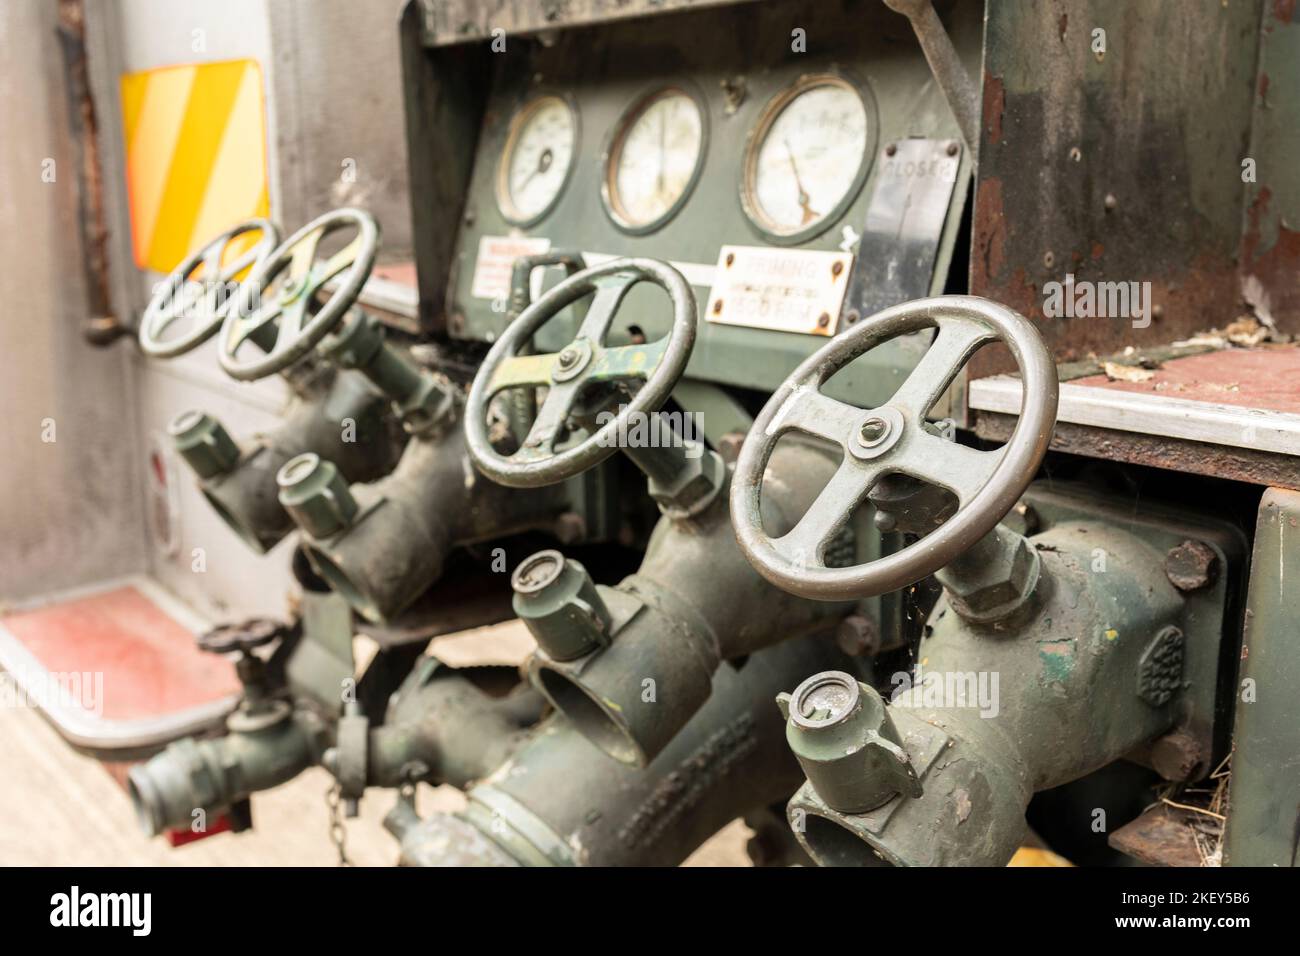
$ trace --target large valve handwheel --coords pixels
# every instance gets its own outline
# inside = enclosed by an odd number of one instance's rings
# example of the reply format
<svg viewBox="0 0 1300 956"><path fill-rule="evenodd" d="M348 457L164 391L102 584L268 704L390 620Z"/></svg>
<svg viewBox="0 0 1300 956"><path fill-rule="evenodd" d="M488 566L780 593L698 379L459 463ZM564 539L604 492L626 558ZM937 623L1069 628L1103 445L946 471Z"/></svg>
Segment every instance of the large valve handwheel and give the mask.
<svg viewBox="0 0 1300 956"><path fill-rule="evenodd" d="M977 297L953 296L917 300L888 309L868 318L809 357L778 388L756 420L739 454L731 487L730 508L739 545L758 572L776 586L804 597L825 600L857 599L906 587L938 571L986 535L1009 511L1031 481L1047 449L1055 420L1059 389L1054 364L1034 326L1007 307ZM1010 440L1001 448L985 452L946 440L923 427L925 415L977 349L995 339L1006 343L1018 363L1023 383L1021 412ZM903 550L852 568L828 568L823 557L827 546L882 477L900 473L945 488L957 496L958 508L948 521ZM795 430L839 444L845 455L839 469L791 531L776 539L765 533L760 513L761 484L770 455L782 434ZM865 411L823 395L820 388L842 367L885 340L934 326L938 331L929 349L886 405Z"/></svg>
<svg viewBox="0 0 1300 956"><path fill-rule="evenodd" d="M280 241L278 228L266 219L251 219L228 229L189 256L162 283L144 313L139 332L140 346L145 353L155 358L172 358L191 351L206 341L219 330L241 287L239 277L247 270L256 270ZM179 322L184 331L171 335L172 326ZM246 246L253 233L259 234L252 246ZM226 261L234 250L232 261Z"/></svg>
<svg viewBox="0 0 1300 956"><path fill-rule="evenodd" d="M534 487L559 482L591 468L616 452L629 423L662 407L687 366L696 335L697 309L692 289L680 273L666 262L645 258L618 259L575 273L538 299L507 327L486 357L473 382L466 405L466 436L469 452L479 470L497 482L511 487ZM667 336L652 343L606 347L603 342L630 287L643 280L652 282L667 291L673 312L672 328ZM641 387L616 416L578 444L558 452L555 447L582 392L592 384L643 380ZM488 408L493 398L505 389L548 387L548 392L519 448L509 456L498 453L490 442L487 423ZM594 297L574 339L558 353L522 354L536 331L567 306L594 292Z"/></svg>
<svg viewBox="0 0 1300 956"><path fill-rule="evenodd" d="M345 207L320 216L297 231L273 251L241 287L239 298L226 315L221 335L219 355L222 367L235 379L257 380L284 370L306 356L339 323L357 299L373 267L378 245L378 226L369 212ZM356 229L356 238L322 264L316 261L317 248L327 235L345 229ZM308 309L322 286L335 279L339 282L314 315ZM258 353L252 357L240 359L238 352L254 336L269 347L249 350ZM274 336L260 332L274 322ZM275 282L288 271L277 288Z"/></svg>

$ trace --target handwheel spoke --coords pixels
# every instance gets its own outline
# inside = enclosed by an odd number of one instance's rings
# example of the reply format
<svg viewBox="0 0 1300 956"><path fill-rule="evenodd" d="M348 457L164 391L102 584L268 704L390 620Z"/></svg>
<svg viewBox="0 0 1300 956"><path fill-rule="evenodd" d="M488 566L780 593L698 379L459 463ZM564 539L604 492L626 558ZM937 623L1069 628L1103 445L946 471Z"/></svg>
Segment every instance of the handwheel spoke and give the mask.
<svg viewBox="0 0 1300 956"><path fill-rule="evenodd" d="M202 301L210 288L209 280L206 275L202 279L184 278L175 286L170 311L175 316L179 316L187 313Z"/></svg>
<svg viewBox="0 0 1300 956"><path fill-rule="evenodd" d="M265 251L261 239L235 258L233 262L222 270L221 277L224 282L236 279L246 272L258 262Z"/></svg>
<svg viewBox="0 0 1300 956"><path fill-rule="evenodd" d="M523 459L534 459L550 457L554 454L554 446L565 425L567 419L583 383L578 381L552 384L516 456Z"/></svg>
<svg viewBox="0 0 1300 956"><path fill-rule="evenodd" d="M546 386L551 384L551 371L558 357L554 352L535 355L517 355L502 360L491 377L487 390L487 397L491 398L503 390L513 388Z"/></svg>
<svg viewBox="0 0 1300 956"><path fill-rule="evenodd" d="M282 313L282 305L278 300L274 300L256 309L248 316L239 318L228 326L229 332L225 348L228 354L233 355L252 335L269 322L273 321Z"/></svg>
<svg viewBox="0 0 1300 956"><path fill-rule="evenodd" d="M273 350L278 352L291 347L300 337L303 328L308 306L311 300L309 296L304 294L281 306L278 310L281 316L277 325L276 343Z"/></svg>
<svg viewBox="0 0 1300 956"><path fill-rule="evenodd" d="M355 262L359 255L362 247L362 238L359 234L353 241L333 255L322 267L312 273L309 282L309 288L304 296L314 295L319 288L336 277Z"/></svg>
<svg viewBox="0 0 1300 956"><path fill-rule="evenodd" d="M647 379L657 367L667 348L667 340L659 340L652 343L621 346L610 348L597 348L597 353L582 377L588 382L609 382L630 379Z"/></svg>
<svg viewBox="0 0 1300 956"><path fill-rule="evenodd" d="M202 252L202 279L205 285L218 282L223 278L221 265L227 245L224 237L222 241L212 243Z"/></svg>
<svg viewBox="0 0 1300 956"><path fill-rule="evenodd" d="M790 532L774 540L773 544L786 560L799 567L810 568L824 568L823 553L826 545L845 525L871 489L888 469L880 462L865 462L846 456L836 473Z"/></svg>
<svg viewBox="0 0 1300 956"><path fill-rule="evenodd" d="M601 345L609 331L622 300L632 285L637 281L636 277L617 274L612 277L595 281L596 290L587 313L575 338L584 338L597 346Z"/></svg>
<svg viewBox="0 0 1300 956"><path fill-rule="evenodd" d="M292 247L286 282L290 287L305 282L315 262L317 248L325 233L325 227L321 226L308 233Z"/></svg>
<svg viewBox="0 0 1300 956"><path fill-rule="evenodd" d="M911 412L914 419L921 420L949 386L960 369L981 345L996 338L995 333L980 323L965 319L945 318L939 328L939 332L927 351L889 402Z"/></svg>
<svg viewBox="0 0 1300 956"><path fill-rule="evenodd" d="M770 438L792 429L843 445L859 426L864 416L863 410L823 395L813 384L796 385L768 428L767 433Z"/></svg>
<svg viewBox="0 0 1300 956"><path fill-rule="evenodd" d="M890 463L893 470L947 489L955 494L963 506L987 484L1002 456L1002 449L984 451L961 445L926 432L910 435L905 443L890 456Z"/></svg>

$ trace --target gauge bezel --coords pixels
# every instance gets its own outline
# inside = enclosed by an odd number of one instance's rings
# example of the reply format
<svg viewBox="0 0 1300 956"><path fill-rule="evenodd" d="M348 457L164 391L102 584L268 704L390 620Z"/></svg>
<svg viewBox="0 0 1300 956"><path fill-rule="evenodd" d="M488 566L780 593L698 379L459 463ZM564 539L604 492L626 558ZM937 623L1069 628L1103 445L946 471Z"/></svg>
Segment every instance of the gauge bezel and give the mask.
<svg viewBox="0 0 1300 956"><path fill-rule="evenodd" d="M580 115L573 97L563 92L543 90L535 92L519 105L511 117L505 139L498 156L495 183L495 195L498 211L508 223L526 229L540 222L551 213L567 190L579 158L581 139ZM566 171L555 193L544 208L533 214L523 214L514 204L509 185L509 165L519 137L528 121L546 101L559 101L569 112L573 131L571 155Z"/></svg>
<svg viewBox="0 0 1300 956"><path fill-rule="evenodd" d="M693 84L684 81L678 82L658 83L638 94L623 112L606 142L601 159L601 195L603 208L610 221L618 228L629 235L642 236L655 232L672 220L686 204L702 176L710 144L710 120L707 102ZM618 198L617 167L627 135L636 121L657 101L670 95L683 95L694 103L700 122L700 142L693 170L682 192L667 210L654 219L641 223L635 222L628 217Z"/></svg>
<svg viewBox="0 0 1300 956"><path fill-rule="evenodd" d="M779 245L795 245L819 236L839 221L858 197L873 165L879 134L879 116L874 95L868 83L844 71L833 69L801 76L769 98L747 135L743 153L739 190L741 206L752 227L767 241ZM756 171L758 156L767 134L778 116L802 94L816 88L831 85L851 90L858 96L864 111L867 128L862 156L848 188L834 206L816 222L789 232L783 231L764 212L756 194Z"/></svg>

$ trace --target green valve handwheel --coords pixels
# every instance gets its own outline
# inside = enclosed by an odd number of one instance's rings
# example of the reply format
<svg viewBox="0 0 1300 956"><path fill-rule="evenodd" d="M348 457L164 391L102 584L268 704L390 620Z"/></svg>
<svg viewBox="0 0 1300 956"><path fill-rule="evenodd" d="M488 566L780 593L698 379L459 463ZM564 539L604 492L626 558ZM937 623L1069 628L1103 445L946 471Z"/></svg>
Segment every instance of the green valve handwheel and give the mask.
<svg viewBox="0 0 1300 956"><path fill-rule="evenodd" d="M140 349L153 358L173 358L195 349L218 331L242 288L241 276L248 270L255 271L280 241L278 228L266 219L251 219L226 230L190 255L159 285L142 318L139 335ZM246 245L254 233L257 240L250 246ZM178 324L181 330L178 335L172 327ZM229 260L230 252L241 249Z"/></svg>
<svg viewBox="0 0 1300 956"><path fill-rule="evenodd" d="M221 334L219 357L223 369L238 380L256 380L284 370L305 357L331 331L337 327L360 294L374 264L379 238L378 226L369 212L345 207L325 214L307 224L274 249L241 287L237 303L227 312ZM317 262L317 249L325 237L342 230L355 230L355 238L324 262ZM309 309L317 292L331 280L339 281L323 304L313 313ZM251 349L255 354L241 359L239 351L251 338L267 347ZM262 330L274 326L274 337Z"/></svg>
<svg viewBox="0 0 1300 956"><path fill-rule="evenodd" d="M665 262L647 258L622 258L583 270L562 281L526 309L506 328L483 362L469 392L465 424L469 452L479 470L498 483L513 487L535 487L563 481L600 463L619 450L618 436L626 433L629 422L660 410L684 372L694 344L698 314L693 292L681 273ZM650 281L668 292L673 318L670 334L656 342L608 347L603 342L630 287L641 281ZM565 434L566 423L583 391L593 384L637 380L645 382L613 419L575 446L557 452L556 445ZM518 450L506 457L491 446L486 418L491 401L502 390L545 387L549 390ZM523 354L534 333L572 303L594 293L592 303L574 339L557 353Z"/></svg>

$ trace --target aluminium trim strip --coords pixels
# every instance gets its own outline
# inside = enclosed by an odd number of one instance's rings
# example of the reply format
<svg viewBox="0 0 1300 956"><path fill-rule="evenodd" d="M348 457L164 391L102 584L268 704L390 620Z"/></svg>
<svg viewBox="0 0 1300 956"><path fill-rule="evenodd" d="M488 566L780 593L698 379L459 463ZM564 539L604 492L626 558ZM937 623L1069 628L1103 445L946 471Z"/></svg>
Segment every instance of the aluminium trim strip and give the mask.
<svg viewBox="0 0 1300 956"><path fill-rule="evenodd" d="M1057 421L1122 431L1188 440L1300 457L1300 416L1266 410L1118 391L1067 383L1061 383ZM968 404L970 409L1015 415L1019 413L1021 402L1021 382L1017 377L1003 375L968 382Z"/></svg>

